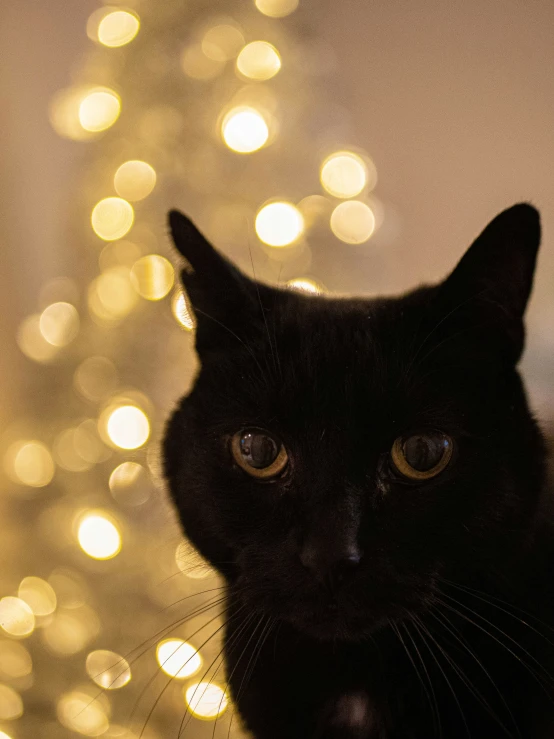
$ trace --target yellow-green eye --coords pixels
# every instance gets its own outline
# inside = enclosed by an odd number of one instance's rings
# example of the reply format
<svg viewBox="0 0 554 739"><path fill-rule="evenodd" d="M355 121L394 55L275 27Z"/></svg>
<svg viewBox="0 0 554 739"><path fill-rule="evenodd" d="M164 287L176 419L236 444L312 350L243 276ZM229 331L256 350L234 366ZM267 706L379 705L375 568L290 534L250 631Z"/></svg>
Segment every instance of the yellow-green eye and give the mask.
<svg viewBox="0 0 554 739"><path fill-rule="evenodd" d="M452 456L453 448L452 439L445 433L438 431L427 431L403 437L399 437L394 441L391 452L391 458L397 470L405 477L414 480L426 480L434 477L441 473L447 466Z"/></svg>
<svg viewBox="0 0 554 739"><path fill-rule="evenodd" d="M248 428L234 434L231 440L231 450L234 458L238 465L250 475L257 478L266 479L276 476L284 470L288 461L288 456L284 445L273 436L264 430L255 428Z"/></svg>

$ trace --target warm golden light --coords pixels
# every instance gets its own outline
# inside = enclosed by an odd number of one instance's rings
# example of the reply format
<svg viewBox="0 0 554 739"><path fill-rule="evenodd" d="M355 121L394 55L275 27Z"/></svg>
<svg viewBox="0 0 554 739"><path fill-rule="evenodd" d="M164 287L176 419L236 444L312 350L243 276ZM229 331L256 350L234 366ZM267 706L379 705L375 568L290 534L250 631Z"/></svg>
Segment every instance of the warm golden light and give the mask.
<svg viewBox="0 0 554 739"><path fill-rule="evenodd" d="M185 49L181 58L181 65L184 72L188 77L199 80L207 80L215 78L224 68L226 62L207 57L204 52L201 44L193 44Z"/></svg>
<svg viewBox="0 0 554 739"><path fill-rule="evenodd" d="M244 37L240 29L235 26L227 24L220 24L213 27L206 32L203 38L201 46L203 53L210 59L220 62L224 62L236 56L239 50L244 44Z"/></svg>
<svg viewBox="0 0 554 739"><path fill-rule="evenodd" d="M122 505L136 506L145 503L150 497L152 486L146 469L140 464L133 462L124 462L116 467L112 472L109 479L109 488L115 500Z"/></svg>
<svg viewBox="0 0 554 739"><path fill-rule="evenodd" d="M91 217L91 222L94 232L102 239L108 241L112 241L120 239L128 233L132 226L134 221L134 211L132 206L124 199L117 197L108 197L98 202L93 209Z"/></svg>
<svg viewBox="0 0 554 739"><path fill-rule="evenodd" d="M127 44L135 38L138 33L140 27L140 23L138 15L128 10L112 10L103 17L98 25L96 35L99 42L108 47L119 47Z"/></svg>
<svg viewBox="0 0 554 739"><path fill-rule="evenodd" d="M14 689L7 685L0 684L0 720L13 720L22 716L23 712L23 702L20 695Z"/></svg>
<svg viewBox="0 0 554 739"><path fill-rule="evenodd" d="M187 539L178 544L175 553L175 561L180 570L188 577L195 580L208 578L216 575L215 571L201 556Z"/></svg>
<svg viewBox="0 0 554 739"><path fill-rule="evenodd" d="M119 96L113 90L106 88L95 88L84 96L79 105L79 121L84 130L95 133L105 130L113 125L119 117L121 109L121 102Z"/></svg>
<svg viewBox="0 0 554 739"><path fill-rule="evenodd" d="M82 691L73 691L63 695L57 703L57 715L61 724L72 731L91 737L96 737L105 733L110 725L105 710L99 701L94 699L94 696Z"/></svg>
<svg viewBox="0 0 554 739"><path fill-rule="evenodd" d="M207 720L211 720L224 713L228 704L228 699L224 689L212 682L202 682L189 686L184 692L185 698L189 711L197 718Z"/></svg>
<svg viewBox="0 0 554 739"><path fill-rule="evenodd" d="M49 484L54 476L55 468L52 457L47 447L42 442L32 440L14 442L7 450L4 460L5 469L7 473L14 482L36 488L43 487Z"/></svg>
<svg viewBox="0 0 554 739"><path fill-rule="evenodd" d="M174 269L170 262L162 256L156 254L152 254L143 257L134 264L131 270L130 277L133 285L139 294L147 300L156 301L161 299L169 293L174 283Z"/></svg>
<svg viewBox="0 0 554 739"><path fill-rule="evenodd" d="M330 225L333 232L339 239L347 243L354 244L358 244L363 243L369 239L373 233L375 228L375 218L373 213L369 206L359 201L346 201L337 206L331 214Z"/></svg>
<svg viewBox="0 0 554 739"><path fill-rule="evenodd" d="M106 426L107 434L114 445L123 449L136 449L145 444L148 439L150 432L150 426L149 421L145 413L139 408L133 405L124 405L114 409L109 415Z"/></svg>
<svg viewBox="0 0 554 739"><path fill-rule="evenodd" d="M330 194L338 198L350 198L359 194L367 184L367 168L365 162L357 155L351 152L344 151L332 154L323 163L320 174L321 183Z"/></svg>
<svg viewBox="0 0 554 739"><path fill-rule="evenodd" d="M58 135L72 140L83 141L94 137L93 133L84 129L80 122L79 113L80 104L87 93L90 92L90 88L74 87L64 89L60 90L55 94L50 102L49 111L49 116L51 125Z"/></svg>
<svg viewBox="0 0 554 739"><path fill-rule="evenodd" d="M315 281L309 278L295 278L290 280L286 283L288 287L297 290L304 292L307 292L315 294L319 294L323 292L321 285Z"/></svg>
<svg viewBox="0 0 554 739"><path fill-rule="evenodd" d="M116 321L125 317L135 305L138 299L137 293L130 280L130 270L124 266L109 268L101 274L90 284L88 295L89 308L93 315L105 321Z"/></svg>
<svg viewBox="0 0 554 739"><path fill-rule="evenodd" d="M69 656L79 653L97 636L100 628L99 621L94 611L86 605L57 611L51 622L45 626L42 633L43 639L49 651L56 655Z"/></svg>
<svg viewBox="0 0 554 739"><path fill-rule="evenodd" d="M78 540L81 547L86 554L95 559L103 560L113 558L120 552L122 544L120 532L115 524L103 514L99 513L93 513L85 516L79 524L78 533Z"/></svg>
<svg viewBox="0 0 554 739"><path fill-rule="evenodd" d="M77 311L74 306L66 302L57 302L47 307L43 312L40 317L39 325L41 333L48 343L56 347L63 347L69 344L77 335L79 331L79 316Z"/></svg>
<svg viewBox="0 0 554 739"><path fill-rule="evenodd" d="M16 340L18 345L23 354L33 361L44 363L53 359L58 352L58 348L49 343L44 337L41 332L40 325L41 314L34 314L25 318L17 330Z"/></svg>
<svg viewBox="0 0 554 739"><path fill-rule="evenodd" d="M269 135L268 125L263 117L258 111L253 108L247 107L239 107L233 109L224 116L221 129L223 138L228 147L234 151L241 153L250 153L259 149L267 142Z"/></svg>
<svg viewBox="0 0 554 739"><path fill-rule="evenodd" d="M278 73L281 67L281 60L277 49L271 44L262 40L249 43L242 49L238 56L236 64L238 71L244 76L248 78L261 81L270 79Z"/></svg>
<svg viewBox="0 0 554 739"><path fill-rule="evenodd" d="M139 201L145 198L151 193L155 186L156 182L156 172L150 164L140 160L130 160L120 165L116 171L114 177L114 187L119 196L129 201Z"/></svg>
<svg viewBox="0 0 554 739"><path fill-rule="evenodd" d="M121 688L128 684L131 679L131 672L129 664L126 659L114 652L109 650L97 650L92 652L87 656L86 663L86 671L90 678L99 686L108 690L113 690Z"/></svg>
<svg viewBox="0 0 554 739"><path fill-rule="evenodd" d="M16 679L24 677L31 674L32 670L32 660L28 650L22 644L12 640L4 640L0 642L0 678L5 679Z"/></svg>
<svg viewBox="0 0 554 739"><path fill-rule="evenodd" d="M299 0L255 0L255 4L259 11L268 16L274 18L285 17L298 8Z"/></svg>
<svg viewBox="0 0 554 739"><path fill-rule="evenodd" d="M172 311L179 324L188 331L192 331L195 327L195 321L187 303L187 299L183 292L179 291L176 291L172 299Z"/></svg>
<svg viewBox="0 0 554 739"><path fill-rule="evenodd" d="M33 631L35 627L35 617L29 605L18 597L8 596L0 599L0 627L11 636L20 637L29 636Z"/></svg>
<svg viewBox="0 0 554 739"><path fill-rule="evenodd" d="M300 237L304 229L304 222L302 214L293 204L286 202L274 202L262 207L256 217L255 226L257 234L261 241L271 246L280 247L290 245Z"/></svg>
<svg viewBox="0 0 554 739"><path fill-rule="evenodd" d="M43 579L34 576L24 577L19 586L18 594L19 598L28 604L35 616L46 616L51 614L55 611L57 603L56 595L51 585Z"/></svg>
<svg viewBox="0 0 554 739"><path fill-rule="evenodd" d="M166 639L158 644L156 651L156 655L158 663L163 671L167 674L175 678L185 678L193 675L199 670L202 664L202 660L200 655L196 649L190 644L180 639Z"/></svg>
<svg viewBox="0 0 554 739"><path fill-rule="evenodd" d="M88 358L81 363L75 372L74 379L74 386L81 395L88 400L96 402L111 394L115 387L117 380L117 371L112 361L104 357L98 356L94 356Z"/></svg>

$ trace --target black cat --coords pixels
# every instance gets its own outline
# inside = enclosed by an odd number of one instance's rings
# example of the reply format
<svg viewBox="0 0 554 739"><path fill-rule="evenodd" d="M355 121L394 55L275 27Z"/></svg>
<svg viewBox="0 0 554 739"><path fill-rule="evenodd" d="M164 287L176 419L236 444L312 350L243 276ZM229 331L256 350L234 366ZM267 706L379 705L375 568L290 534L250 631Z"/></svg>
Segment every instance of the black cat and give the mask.
<svg viewBox="0 0 554 739"><path fill-rule="evenodd" d="M196 348L202 365L193 389L169 419L164 444L165 473L187 537L225 579L227 596L225 646L227 678L244 725L258 739L455 739L467 737L545 739L554 737L554 601L552 575L554 532L550 523L544 441L529 409L516 366L524 346L523 316L530 292L540 236L539 215L532 206L520 203L492 220L445 282L393 298L374 299L321 297L269 286L246 277L215 250L183 215L173 211L169 216L174 242L189 264L181 275L197 319Z"/></svg>

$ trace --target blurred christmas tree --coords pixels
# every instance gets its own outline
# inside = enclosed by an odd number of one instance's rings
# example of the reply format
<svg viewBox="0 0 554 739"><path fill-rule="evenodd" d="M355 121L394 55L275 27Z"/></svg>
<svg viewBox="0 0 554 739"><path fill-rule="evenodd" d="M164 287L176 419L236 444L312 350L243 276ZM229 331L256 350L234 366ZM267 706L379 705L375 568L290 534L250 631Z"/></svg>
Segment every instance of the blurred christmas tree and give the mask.
<svg viewBox="0 0 554 739"><path fill-rule="evenodd" d="M79 253L79 270L43 286L34 312L22 323L16 340L23 354L38 364L30 393L36 412L32 418L19 419L7 430L3 452L9 515L1 523L4 561L0 618L0 739L63 739L79 735L123 739L176 736L227 736L232 710L228 706L220 650L221 583L184 542L163 490L158 455L163 424L175 400L186 391L197 368L193 347L193 319L177 283L166 233L165 214L170 207L182 207L239 266L263 279L313 291L325 290L312 272L325 277L324 256L336 243L364 244L382 222L382 208L370 193L377 182L374 164L362 150L352 149L347 114L332 104L327 74L333 69L333 53L309 36L310 11L295 0L137 2L121 6L101 6L86 26L92 44L72 86L60 92L51 103L51 122L59 134L89 146L81 178L70 195L70 247ZM231 736L240 736L239 722L234 719Z"/></svg>

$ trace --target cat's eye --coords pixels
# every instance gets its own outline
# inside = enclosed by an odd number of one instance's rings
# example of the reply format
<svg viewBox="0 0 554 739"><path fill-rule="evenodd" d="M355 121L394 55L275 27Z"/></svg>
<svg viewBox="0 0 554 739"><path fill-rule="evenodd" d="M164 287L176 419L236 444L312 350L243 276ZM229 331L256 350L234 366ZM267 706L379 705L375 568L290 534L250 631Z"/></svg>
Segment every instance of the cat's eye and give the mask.
<svg viewBox="0 0 554 739"><path fill-rule="evenodd" d="M453 443L451 438L445 433L438 431L427 431L397 438L394 442L391 451L391 458L396 469L405 477L412 480L426 480L435 477L445 469L451 460L453 451Z"/></svg>
<svg viewBox="0 0 554 739"><path fill-rule="evenodd" d="M258 428L247 428L233 435L231 442L231 452L238 465L250 475L262 479L268 479L278 476L285 468L288 461L288 456L284 445L277 439L266 431Z"/></svg>

